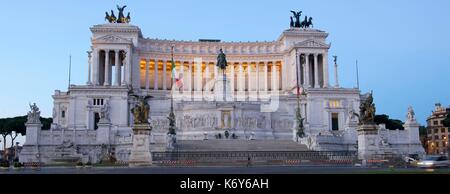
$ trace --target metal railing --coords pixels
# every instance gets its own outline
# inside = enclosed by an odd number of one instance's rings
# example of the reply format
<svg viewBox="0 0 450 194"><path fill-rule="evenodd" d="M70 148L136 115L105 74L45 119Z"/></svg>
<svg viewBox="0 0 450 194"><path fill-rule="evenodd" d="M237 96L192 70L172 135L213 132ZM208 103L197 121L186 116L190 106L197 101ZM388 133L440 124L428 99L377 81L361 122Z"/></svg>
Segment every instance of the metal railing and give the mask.
<svg viewBox="0 0 450 194"><path fill-rule="evenodd" d="M357 151L212 151L208 152L153 152L152 155L153 163L163 165L250 165L248 164L257 165L353 165L357 160Z"/></svg>

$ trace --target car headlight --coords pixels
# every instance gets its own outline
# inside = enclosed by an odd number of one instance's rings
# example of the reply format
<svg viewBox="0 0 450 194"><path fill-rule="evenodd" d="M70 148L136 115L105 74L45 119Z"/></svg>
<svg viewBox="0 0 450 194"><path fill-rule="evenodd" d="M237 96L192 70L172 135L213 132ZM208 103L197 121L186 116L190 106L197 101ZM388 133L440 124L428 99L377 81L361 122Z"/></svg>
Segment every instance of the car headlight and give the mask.
<svg viewBox="0 0 450 194"><path fill-rule="evenodd" d="M424 165L429 165L427 166L432 165L435 163L431 162L424 162Z"/></svg>

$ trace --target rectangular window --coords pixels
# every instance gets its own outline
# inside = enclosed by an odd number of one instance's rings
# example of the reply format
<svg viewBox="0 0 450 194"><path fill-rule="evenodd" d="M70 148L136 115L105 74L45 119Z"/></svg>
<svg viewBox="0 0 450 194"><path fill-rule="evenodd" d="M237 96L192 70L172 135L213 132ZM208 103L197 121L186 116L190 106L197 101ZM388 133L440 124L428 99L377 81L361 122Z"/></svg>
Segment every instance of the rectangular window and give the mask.
<svg viewBox="0 0 450 194"><path fill-rule="evenodd" d="M95 113L94 116L94 130L97 130L98 128L98 124L100 120L100 116L99 113Z"/></svg>
<svg viewBox="0 0 450 194"><path fill-rule="evenodd" d="M434 129L434 133L438 133L438 129Z"/></svg>
<svg viewBox="0 0 450 194"><path fill-rule="evenodd" d="M93 99L93 105L96 106L103 106L104 102L104 99Z"/></svg>
<svg viewBox="0 0 450 194"><path fill-rule="evenodd" d="M441 131L441 133L445 133L445 128L442 128Z"/></svg>
<svg viewBox="0 0 450 194"><path fill-rule="evenodd" d="M329 103L329 107L332 108L341 108L341 101L339 100L330 100Z"/></svg>
<svg viewBox="0 0 450 194"><path fill-rule="evenodd" d="M435 138L435 140L439 140L439 136L436 135Z"/></svg>
<svg viewBox="0 0 450 194"><path fill-rule="evenodd" d="M433 121L433 125L437 126L438 125L438 121Z"/></svg>
<svg viewBox="0 0 450 194"><path fill-rule="evenodd" d="M339 129L339 118L338 120L339 114L337 113L332 113L332 130L334 131L338 131Z"/></svg>
<svg viewBox="0 0 450 194"><path fill-rule="evenodd" d="M430 128L428 131L428 134L432 134L432 130Z"/></svg>
<svg viewBox="0 0 450 194"><path fill-rule="evenodd" d="M64 109L61 113L61 117L64 118L65 118L65 113Z"/></svg>

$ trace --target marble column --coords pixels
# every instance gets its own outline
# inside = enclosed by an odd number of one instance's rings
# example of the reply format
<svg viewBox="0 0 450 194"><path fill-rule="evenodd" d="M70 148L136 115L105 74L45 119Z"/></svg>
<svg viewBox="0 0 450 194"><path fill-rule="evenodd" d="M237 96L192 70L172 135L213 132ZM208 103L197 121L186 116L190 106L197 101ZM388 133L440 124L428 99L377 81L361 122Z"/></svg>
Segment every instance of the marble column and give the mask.
<svg viewBox="0 0 450 194"><path fill-rule="evenodd" d="M264 62L264 91L266 91L267 93L268 89L268 62L266 62L268 61Z"/></svg>
<svg viewBox="0 0 450 194"><path fill-rule="evenodd" d="M196 84L196 91L202 91L202 63L200 60L199 63L198 61L195 68L196 70L196 78L195 76Z"/></svg>
<svg viewBox="0 0 450 194"><path fill-rule="evenodd" d="M217 79L218 77L218 68L215 64L214 66L214 79Z"/></svg>
<svg viewBox="0 0 450 194"><path fill-rule="evenodd" d="M308 88L311 87L310 71L310 67L309 58L310 54L308 53L306 53L305 56L306 56L305 59L305 68L306 66L305 71L306 75L305 76L306 80L305 84L307 89Z"/></svg>
<svg viewBox="0 0 450 194"><path fill-rule="evenodd" d="M326 52L322 54L323 60L322 59L323 63L323 71L324 71L323 76L323 80L324 86L322 86L326 88L329 87L329 79L328 62L328 53Z"/></svg>
<svg viewBox="0 0 450 194"><path fill-rule="evenodd" d="M304 87L306 87L306 53L304 56L305 60L304 61L305 63L302 63L301 65L301 69L302 77L301 75L302 85L301 83L302 87L306 88Z"/></svg>
<svg viewBox="0 0 450 194"><path fill-rule="evenodd" d="M235 89L235 68L234 63L230 63L231 67L230 70L231 70L230 74L230 78L228 79L230 79L231 87L231 92L234 93Z"/></svg>
<svg viewBox="0 0 450 194"><path fill-rule="evenodd" d="M260 90L260 84L261 86L259 76L260 72L260 68L258 67L260 67L260 63L258 62L256 62L256 76L255 74L256 80L256 89L257 87L256 91L259 92Z"/></svg>
<svg viewBox="0 0 450 194"><path fill-rule="evenodd" d="M91 79L92 73L91 75L92 63L92 51L87 51L88 55L88 78L87 85L91 85L92 83Z"/></svg>
<svg viewBox="0 0 450 194"><path fill-rule="evenodd" d="M194 63L192 60L191 62L189 62L188 76L187 83L186 83L188 91L191 92L192 92L192 70Z"/></svg>
<svg viewBox="0 0 450 194"><path fill-rule="evenodd" d="M251 76L252 78L251 73L251 62L247 62L247 70L248 78L247 76L248 80L247 89L249 92L252 90L252 80Z"/></svg>
<svg viewBox="0 0 450 194"><path fill-rule="evenodd" d="M167 90L167 71L166 73L167 69L167 61L165 60L163 60L163 90Z"/></svg>
<svg viewBox="0 0 450 194"><path fill-rule="evenodd" d="M121 64L119 60L119 56L120 50L115 50L115 84L113 85L118 86L120 86L121 68Z"/></svg>
<svg viewBox="0 0 450 194"><path fill-rule="evenodd" d="M278 91L277 75L276 61L275 60L272 64L271 73L272 82L271 91Z"/></svg>
<svg viewBox="0 0 450 194"><path fill-rule="evenodd" d="M244 89L245 82L243 74L243 63L241 62L239 62L239 70L238 77L239 91L241 91L241 93Z"/></svg>
<svg viewBox="0 0 450 194"><path fill-rule="evenodd" d="M110 63L109 58L110 60L109 54L110 50L105 50L105 67L104 65L105 73L105 77L103 85L108 86L111 84L109 82L110 78Z"/></svg>
<svg viewBox="0 0 450 194"><path fill-rule="evenodd" d="M149 59L145 59L145 90L147 90L148 92L149 88L149 83L150 85L149 80Z"/></svg>
<svg viewBox="0 0 450 194"><path fill-rule="evenodd" d="M158 90L158 83L159 77L158 72L159 60L157 59L155 59L154 66L154 90Z"/></svg>
<svg viewBox="0 0 450 194"><path fill-rule="evenodd" d="M335 87L337 88L341 87L339 86L338 71L338 66L336 62L334 65L335 82Z"/></svg>
<svg viewBox="0 0 450 194"><path fill-rule="evenodd" d="M314 88L318 88L320 87L319 82L319 73L318 58L318 54L314 54L313 57L314 55Z"/></svg>
<svg viewBox="0 0 450 194"><path fill-rule="evenodd" d="M205 81L206 79L205 84L209 84L208 83L210 80L210 66L209 68L210 64L207 62L204 64L206 65L205 70Z"/></svg>
<svg viewBox="0 0 450 194"><path fill-rule="evenodd" d="M185 88L186 79L184 67L184 61L180 61L180 68L179 75L177 75L177 76L181 75L182 76L178 78L180 78L182 83L183 83L181 90L182 91L184 91L186 87Z"/></svg>
<svg viewBox="0 0 450 194"><path fill-rule="evenodd" d="M131 82L132 72L132 65L131 52L131 48L128 48L125 55L126 56L124 60L122 61L125 63L121 63L124 65L125 72L124 70L125 79L123 80L125 80L122 84L122 85L133 84ZM137 60L139 60L138 58Z"/></svg>

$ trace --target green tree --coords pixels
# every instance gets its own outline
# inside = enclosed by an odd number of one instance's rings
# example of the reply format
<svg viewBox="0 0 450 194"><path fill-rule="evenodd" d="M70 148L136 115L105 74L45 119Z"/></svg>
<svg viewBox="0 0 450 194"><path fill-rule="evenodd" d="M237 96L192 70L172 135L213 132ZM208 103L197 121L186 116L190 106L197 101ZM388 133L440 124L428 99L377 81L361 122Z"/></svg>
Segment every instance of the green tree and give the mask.
<svg viewBox="0 0 450 194"><path fill-rule="evenodd" d="M381 115L376 115L374 120L377 125L380 124L385 124L387 129L392 130L401 129L399 130L404 130L403 124L405 124L400 120L394 119L390 119L388 115L383 114Z"/></svg>
<svg viewBox="0 0 450 194"><path fill-rule="evenodd" d="M446 127L450 127L450 114L447 114L446 118L443 120L443 125Z"/></svg>
<svg viewBox="0 0 450 194"><path fill-rule="evenodd" d="M424 126L420 126L419 129L419 135L422 136L427 136L427 128Z"/></svg>
<svg viewBox="0 0 450 194"><path fill-rule="evenodd" d="M9 134L9 132L6 128L6 126L5 128L7 120L5 119L0 119L0 134L3 138L3 150L6 150L6 138ZM4 154L6 153L5 151Z"/></svg>
<svg viewBox="0 0 450 194"><path fill-rule="evenodd" d="M18 136L19 134L24 135L26 134L26 130L25 123L27 120L27 116L19 116L21 117L8 118L6 122L4 127L9 133L11 140L11 147L13 147L15 142L15 140Z"/></svg>

